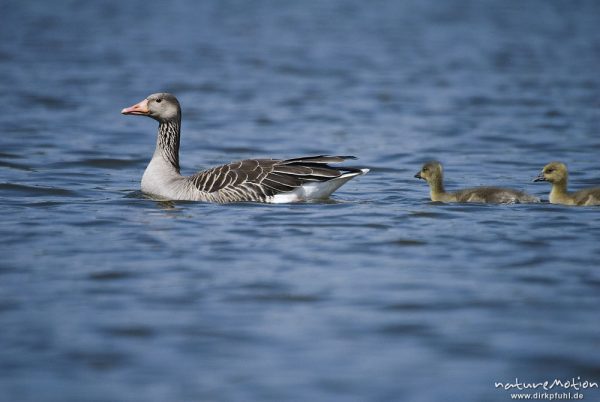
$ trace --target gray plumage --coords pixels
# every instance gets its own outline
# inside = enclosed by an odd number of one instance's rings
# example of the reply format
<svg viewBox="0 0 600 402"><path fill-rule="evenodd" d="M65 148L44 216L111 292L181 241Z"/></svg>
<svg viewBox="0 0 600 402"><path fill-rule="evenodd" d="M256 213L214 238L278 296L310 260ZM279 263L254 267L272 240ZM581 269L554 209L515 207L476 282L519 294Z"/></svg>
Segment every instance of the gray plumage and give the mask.
<svg viewBox="0 0 600 402"><path fill-rule="evenodd" d="M179 155L181 111L179 103L173 95L165 93L156 93L131 107L123 109L122 114L142 115L151 117L159 122L156 150L142 178L142 191L164 199L209 201L214 202L240 202L244 201L263 202L290 202L326 198L334 191L353 177L367 173L369 169L358 169L346 167L331 167L329 163L339 163L349 159L356 159L352 156L335 156L321 155L282 160L276 159L251 159L234 162L209 169L188 177L180 176Z"/></svg>
<svg viewBox="0 0 600 402"><path fill-rule="evenodd" d="M293 191L310 182L324 182L341 177L349 173L362 174L362 170L344 167L334 168L327 164L356 158L349 156L313 156L308 157L283 160L267 159L251 159L239 161L209 169L198 173L190 177L190 181L194 184L195 188L206 196L208 201L221 202L233 202L250 201L269 202L271 198L279 194Z"/></svg>

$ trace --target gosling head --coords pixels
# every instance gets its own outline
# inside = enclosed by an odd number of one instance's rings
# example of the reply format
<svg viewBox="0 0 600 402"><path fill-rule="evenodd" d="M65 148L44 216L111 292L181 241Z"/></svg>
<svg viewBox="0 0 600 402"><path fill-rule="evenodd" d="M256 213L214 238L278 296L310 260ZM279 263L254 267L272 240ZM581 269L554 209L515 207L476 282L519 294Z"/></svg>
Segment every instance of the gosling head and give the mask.
<svg viewBox="0 0 600 402"><path fill-rule="evenodd" d="M567 167L564 163L558 162L552 162L543 167L541 172L534 180L534 182L547 181L551 183L555 183L566 182L568 176L568 172Z"/></svg>
<svg viewBox="0 0 600 402"><path fill-rule="evenodd" d="M424 164L421 169L414 177L420 179L422 179L430 183L441 180L443 175L443 171L441 163L437 161L431 161Z"/></svg>
<svg viewBox="0 0 600 402"><path fill-rule="evenodd" d="M169 93L155 93L138 103L130 107L122 109L121 113L125 115L138 115L150 117L160 122L163 122L180 119L180 105L176 97Z"/></svg>

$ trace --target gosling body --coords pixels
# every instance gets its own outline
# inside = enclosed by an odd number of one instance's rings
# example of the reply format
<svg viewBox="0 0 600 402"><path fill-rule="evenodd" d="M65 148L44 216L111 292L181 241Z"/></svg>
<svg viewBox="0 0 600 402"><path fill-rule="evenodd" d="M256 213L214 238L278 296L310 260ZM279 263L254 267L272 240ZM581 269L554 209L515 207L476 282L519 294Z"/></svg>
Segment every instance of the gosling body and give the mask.
<svg viewBox="0 0 600 402"><path fill-rule="evenodd" d="M595 206L600 205L600 188L591 188L585 189L575 192L570 192L567 190L568 182L568 168L563 162L551 162L544 167L539 175L534 180L534 182L540 182L545 181L550 182L552 186L549 197L550 203L556 204L578 206Z"/></svg>
<svg viewBox="0 0 600 402"><path fill-rule="evenodd" d="M443 168L440 162L434 161L425 164L414 177L425 180L428 184L430 189L430 199L435 202L456 203L491 203L495 204L518 203L535 203L540 202L539 198L522 191L508 188L486 186L459 190L452 192L446 192L443 181Z"/></svg>

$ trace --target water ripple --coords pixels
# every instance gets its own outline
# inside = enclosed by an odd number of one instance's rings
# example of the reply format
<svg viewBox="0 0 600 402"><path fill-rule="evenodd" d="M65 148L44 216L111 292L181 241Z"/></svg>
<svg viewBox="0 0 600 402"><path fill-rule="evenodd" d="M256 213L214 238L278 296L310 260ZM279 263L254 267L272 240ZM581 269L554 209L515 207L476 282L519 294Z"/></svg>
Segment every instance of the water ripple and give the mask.
<svg viewBox="0 0 600 402"><path fill-rule="evenodd" d="M0 85L5 96L0 117L0 209L3 217L0 227L0 394L21 401L69 402L86 400L145 401L442 401L502 401L508 396L489 385L511 376L599 378L598 336L600 210L548 204L548 185L530 183L546 162L559 159L569 164L572 189L598 185L600 100L598 2L419 0L366 2L362 1L238 2L179 0L161 8L150 2L107 0L100 2L2 2ZM156 142L156 120L120 115L120 109L156 91L173 91L182 103L181 171L185 173L243 158L296 156L304 154L352 154L361 158L351 164L372 171L343 185L330 201L290 205L230 204L160 201L140 192L140 181ZM443 161L449 190L484 185L519 187L545 200L537 205L452 205L430 202L427 186L412 177L425 160Z"/></svg>
<svg viewBox="0 0 600 402"><path fill-rule="evenodd" d="M77 193L73 191L62 188L49 187L35 186L30 186L21 184L9 183L0 183L0 191L5 191L9 193L16 193L20 195L31 196L52 196L73 197L77 195Z"/></svg>

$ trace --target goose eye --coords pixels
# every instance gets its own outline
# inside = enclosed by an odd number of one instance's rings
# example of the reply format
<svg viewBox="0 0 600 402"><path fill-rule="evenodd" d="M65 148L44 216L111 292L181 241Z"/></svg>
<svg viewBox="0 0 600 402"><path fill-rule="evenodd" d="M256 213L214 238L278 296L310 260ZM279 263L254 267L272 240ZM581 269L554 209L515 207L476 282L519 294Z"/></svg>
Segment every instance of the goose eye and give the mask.
<svg viewBox="0 0 600 402"><path fill-rule="evenodd" d="M161 100L163 99L159 98L157 100L156 98L156 103L160 103L163 101Z"/></svg>

